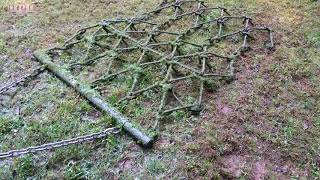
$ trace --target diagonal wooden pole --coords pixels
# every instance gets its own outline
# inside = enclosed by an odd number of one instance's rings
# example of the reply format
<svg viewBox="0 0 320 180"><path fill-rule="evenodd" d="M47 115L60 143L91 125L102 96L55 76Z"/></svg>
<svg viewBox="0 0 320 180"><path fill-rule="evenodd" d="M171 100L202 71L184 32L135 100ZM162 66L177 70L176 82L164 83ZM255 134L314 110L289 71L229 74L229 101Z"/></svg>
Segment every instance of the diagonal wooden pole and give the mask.
<svg viewBox="0 0 320 180"><path fill-rule="evenodd" d="M153 139L135 127L130 123L128 118L123 115L114 108L104 101L102 99L98 92L91 88L89 86L78 81L66 70L62 68L56 64L52 62L52 58L48 55L46 50L39 50L34 53L35 58L57 77L74 89L90 102L102 111L106 113L112 117L116 120L117 124L121 125L129 134L145 147L151 147L153 143Z"/></svg>

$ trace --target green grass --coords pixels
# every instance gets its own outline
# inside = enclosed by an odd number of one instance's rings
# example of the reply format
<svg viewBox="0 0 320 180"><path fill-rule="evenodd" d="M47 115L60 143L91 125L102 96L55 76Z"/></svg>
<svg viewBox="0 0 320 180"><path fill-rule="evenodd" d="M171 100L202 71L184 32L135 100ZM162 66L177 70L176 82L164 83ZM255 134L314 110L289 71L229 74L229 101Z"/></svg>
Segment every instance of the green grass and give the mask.
<svg viewBox="0 0 320 180"><path fill-rule="evenodd" d="M297 1L278 1L254 0L240 1L236 0L220 1L212 0L209 2L231 7L237 7L236 11L242 12L246 10L259 22L273 26L275 33L276 48L273 53L255 49L237 62L237 80L230 84L216 84L208 82L213 91L208 95L204 112L198 117L193 117L184 112L176 112L161 126L158 140L152 150L144 150L124 133L93 142L17 158L12 161L0 161L0 178L13 179L102 179L118 177L122 179L152 179L159 177L175 179L180 177L221 179L225 176L225 172L220 171L223 160L231 155L248 157L240 178L250 178L252 166L259 158L268 162L268 177L300 178L319 179L320 125L319 86L320 60L319 56L320 40L318 15L319 3L307 0ZM12 100L6 102L5 107L11 109L10 113L0 115L0 151L26 147L100 131L112 124L112 119L105 115L96 115L96 110L77 94L49 74L44 74L32 90L31 85L22 88ZM108 16L129 16L141 12L157 3L139 0L125 1L120 5L116 3L110 4L96 0L92 1L71 1L65 2L54 0L40 3L39 12L20 17L8 14L1 14L0 35L0 55L8 55L11 63L0 62L2 66L0 80L6 81L3 72L21 75L18 63L27 69L36 63L30 61L26 51L56 45L82 27L95 23ZM140 122L144 122L143 129L152 125L152 119L145 118L148 113L152 112L151 108L142 108L138 99L119 107L122 112L128 112L137 118L135 124L140 127ZM122 89L113 89L108 101L114 104L117 95ZM274 170L276 166L290 166L288 173L279 173ZM148 84L152 79L150 74L146 74L144 82ZM225 114L220 112L226 106L233 110ZM147 97L152 98L155 94L149 93ZM202 39L194 39L195 43ZM13 24L16 29L12 29Z"/></svg>
<svg viewBox="0 0 320 180"><path fill-rule="evenodd" d="M150 174L155 175L163 173L167 171L167 169L164 163L159 160L150 160L150 163L149 161L146 167L147 170Z"/></svg>

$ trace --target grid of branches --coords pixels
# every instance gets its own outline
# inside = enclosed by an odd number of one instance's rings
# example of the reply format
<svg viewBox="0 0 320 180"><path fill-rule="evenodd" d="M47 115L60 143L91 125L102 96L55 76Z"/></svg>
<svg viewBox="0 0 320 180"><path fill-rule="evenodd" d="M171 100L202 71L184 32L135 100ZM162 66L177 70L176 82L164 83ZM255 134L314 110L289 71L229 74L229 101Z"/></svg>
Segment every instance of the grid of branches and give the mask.
<svg viewBox="0 0 320 180"><path fill-rule="evenodd" d="M69 69L102 93L108 94L107 86L114 86L120 91L114 98L118 105L139 97L144 96L150 99L159 99L150 105L156 106L156 117L161 118L175 111L188 109L194 114L201 112L204 96L204 91L217 86L218 82L229 82L233 80L235 72L235 63L241 54L250 49L250 44L256 34L261 32L266 38L266 44L268 48L273 48L272 30L267 27L255 26L251 18L246 16L232 16L224 7L209 7L204 2L196 0L185 1L177 1L172 3L164 2L152 11L133 18L120 18L104 20L94 26L83 28L65 42L62 47L50 49L48 53L55 59L60 59L59 63ZM123 82L127 88L118 87L118 82ZM147 92L152 92L149 96Z"/></svg>

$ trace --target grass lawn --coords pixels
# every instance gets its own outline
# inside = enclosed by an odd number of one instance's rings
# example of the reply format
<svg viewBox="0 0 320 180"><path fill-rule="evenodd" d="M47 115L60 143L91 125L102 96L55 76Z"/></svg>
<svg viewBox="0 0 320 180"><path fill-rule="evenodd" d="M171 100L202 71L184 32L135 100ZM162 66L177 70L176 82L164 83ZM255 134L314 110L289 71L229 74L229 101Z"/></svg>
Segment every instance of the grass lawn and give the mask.
<svg viewBox="0 0 320 180"><path fill-rule="evenodd" d="M0 160L0 179L133 179L137 177L141 179L295 179L320 179L320 19L320 2L313 0L224 0L209 0L205 2L223 6L237 13L250 15L257 24L270 26L274 31L275 50L271 51L259 48L254 48L239 59L236 64L236 80L206 95L204 111L198 116L179 114L173 120L162 123L159 137L152 149L143 149L124 133L92 142L6 160ZM46 72L27 84L0 95L0 152L51 142L100 131L112 124L112 119L106 115L102 114L75 92L53 76ZM114 17L129 17L152 9L161 2L152 0L71 0L67 1L57 0L40 0L35 4L36 12L23 15L11 14L3 10L11 1L0 2L0 84L8 82L24 74L36 66L37 62L31 60L33 52L40 48L53 47L61 43L81 28L94 24L105 18ZM145 110L132 103L130 113L134 115L137 123L143 121Z"/></svg>

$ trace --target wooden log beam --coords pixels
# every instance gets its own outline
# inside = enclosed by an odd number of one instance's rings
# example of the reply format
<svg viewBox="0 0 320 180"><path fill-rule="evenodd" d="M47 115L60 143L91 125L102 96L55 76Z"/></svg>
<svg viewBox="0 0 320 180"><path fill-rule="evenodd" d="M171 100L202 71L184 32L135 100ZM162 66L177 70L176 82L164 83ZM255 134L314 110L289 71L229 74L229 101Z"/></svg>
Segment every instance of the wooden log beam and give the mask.
<svg viewBox="0 0 320 180"><path fill-rule="evenodd" d="M46 50L39 50L34 53L34 57L50 71L56 76L79 93L90 102L102 111L106 113L112 117L116 120L117 124L121 125L130 135L145 147L151 147L154 140L138 129L133 126L130 122L128 118L123 115L114 108L104 101L100 94L89 86L80 82L76 80L76 78L71 75L71 73L58 65L52 62L52 58L48 55Z"/></svg>

